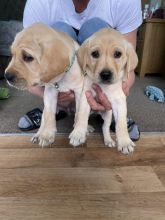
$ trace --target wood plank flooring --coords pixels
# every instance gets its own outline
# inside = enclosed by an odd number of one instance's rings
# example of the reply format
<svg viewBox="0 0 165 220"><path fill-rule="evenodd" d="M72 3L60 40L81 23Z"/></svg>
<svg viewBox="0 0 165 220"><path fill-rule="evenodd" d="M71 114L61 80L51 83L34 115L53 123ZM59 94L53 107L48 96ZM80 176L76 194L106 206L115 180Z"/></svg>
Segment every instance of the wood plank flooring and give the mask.
<svg viewBox="0 0 165 220"><path fill-rule="evenodd" d="M63 135L57 135L55 144L50 148L43 149L36 145L30 143L30 136L0 136L0 220L110 220L165 220L165 133L149 134L146 133L141 135L141 139L136 144L135 152L127 156L117 152L117 148L111 149L104 147L101 135L90 135L86 143L81 147L77 148L73 148L69 144L67 136Z"/></svg>

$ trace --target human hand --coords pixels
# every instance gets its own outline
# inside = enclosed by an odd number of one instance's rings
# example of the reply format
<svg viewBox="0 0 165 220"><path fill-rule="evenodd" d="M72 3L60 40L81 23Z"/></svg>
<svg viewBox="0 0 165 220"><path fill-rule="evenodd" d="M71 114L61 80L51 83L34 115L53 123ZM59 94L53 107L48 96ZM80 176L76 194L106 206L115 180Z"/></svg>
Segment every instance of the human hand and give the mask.
<svg viewBox="0 0 165 220"><path fill-rule="evenodd" d="M93 96L91 91L90 90L86 91L86 94L87 100L92 110L97 111L101 111L110 110L111 108L111 104L108 99L106 95L103 92L99 85L95 84L92 85L94 86L92 86L96 93L96 100Z"/></svg>
<svg viewBox="0 0 165 220"><path fill-rule="evenodd" d="M75 96L73 91L69 91L67 92L60 92L58 95L58 105L63 106L61 107L66 107L67 106L75 101Z"/></svg>
<svg viewBox="0 0 165 220"><path fill-rule="evenodd" d="M110 103L107 97L103 92L101 88L96 84L92 84L94 85L92 86L96 93L96 100L93 96L91 91L90 90L86 92L86 94L87 100L92 110L97 111L101 111L110 110L112 108ZM123 82L122 84L122 88L125 95L127 96L129 95L129 91L133 84L135 80L135 76L134 72L132 73L131 73L129 78L128 80Z"/></svg>

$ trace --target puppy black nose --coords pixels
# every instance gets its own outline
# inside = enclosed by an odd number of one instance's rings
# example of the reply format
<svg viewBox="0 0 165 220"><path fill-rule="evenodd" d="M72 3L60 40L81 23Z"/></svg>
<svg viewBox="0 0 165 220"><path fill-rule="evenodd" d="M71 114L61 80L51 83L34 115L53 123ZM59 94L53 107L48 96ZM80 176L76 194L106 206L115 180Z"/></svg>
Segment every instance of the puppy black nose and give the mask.
<svg viewBox="0 0 165 220"><path fill-rule="evenodd" d="M107 69L103 70L100 74L100 77L102 81L110 81L112 79L112 75L113 75L111 71L109 70L105 70Z"/></svg>
<svg viewBox="0 0 165 220"><path fill-rule="evenodd" d="M5 74L6 81L7 80L11 82L13 82L15 78L15 75L11 73L7 72Z"/></svg>

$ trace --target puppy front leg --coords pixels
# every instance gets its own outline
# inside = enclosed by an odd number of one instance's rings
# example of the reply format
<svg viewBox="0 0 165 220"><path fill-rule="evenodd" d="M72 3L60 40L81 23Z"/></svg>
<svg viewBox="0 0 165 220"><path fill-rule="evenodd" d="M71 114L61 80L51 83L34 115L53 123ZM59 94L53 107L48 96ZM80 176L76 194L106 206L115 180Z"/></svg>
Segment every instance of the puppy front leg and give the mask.
<svg viewBox="0 0 165 220"><path fill-rule="evenodd" d="M69 136L70 142L71 145L76 146L77 146L84 143L86 140L87 130L88 124L88 120L90 111L90 107L88 103L86 98L85 91L83 91L79 102L79 106L77 106L76 112L76 116L75 122L74 129Z"/></svg>
<svg viewBox="0 0 165 220"><path fill-rule="evenodd" d="M57 104L57 100L58 92L54 87L50 86L45 86L44 97L44 108L42 116L41 125L38 131L34 136L32 139L33 144L34 143L39 142L39 145L43 147L49 146L50 145L54 142L56 130L56 123L55 116Z"/></svg>
<svg viewBox="0 0 165 220"><path fill-rule="evenodd" d="M102 127L103 134L104 140L104 144L109 147L115 147L115 143L111 137L110 132L110 128L112 117L112 110L108 110L110 111L107 111L100 113L104 121Z"/></svg>
<svg viewBox="0 0 165 220"><path fill-rule="evenodd" d="M74 123L73 127L75 127L76 122L78 117L79 108L80 106L80 102L82 91L82 89L78 89L74 91L75 93L75 106L76 104L75 108L75 112Z"/></svg>
<svg viewBox="0 0 165 220"><path fill-rule="evenodd" d="M115 119L116 127L116 133L118 146L118 150L125 154L129 154L129 153L134 151L134 147L135 145L130 138L128 133L127 124L127 112L126 99L125 97L120 100L118 100L114 103L112 105L114 115Z"/></svg>

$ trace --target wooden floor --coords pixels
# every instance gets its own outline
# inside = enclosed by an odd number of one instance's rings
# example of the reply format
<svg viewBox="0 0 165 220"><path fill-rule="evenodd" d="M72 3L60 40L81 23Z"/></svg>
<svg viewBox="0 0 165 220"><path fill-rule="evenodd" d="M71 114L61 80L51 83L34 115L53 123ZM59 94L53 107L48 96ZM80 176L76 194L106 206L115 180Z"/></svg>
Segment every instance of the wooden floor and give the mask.
<svg viewBox="0 0 165 220"><path fill-rule="evenodd" d="M121 154L115 149L109 149L103 146L102 139L99 135L90 135L86 144L82 147L74 149L68 143L67 137L60 135L57 136L56 141L52 148L42 149L29 142L30 136L0 136L0 220L106 220L165 220L165 134L142 134L141 139L136 144L136 148L134 154L127 156Z"/></svg>

